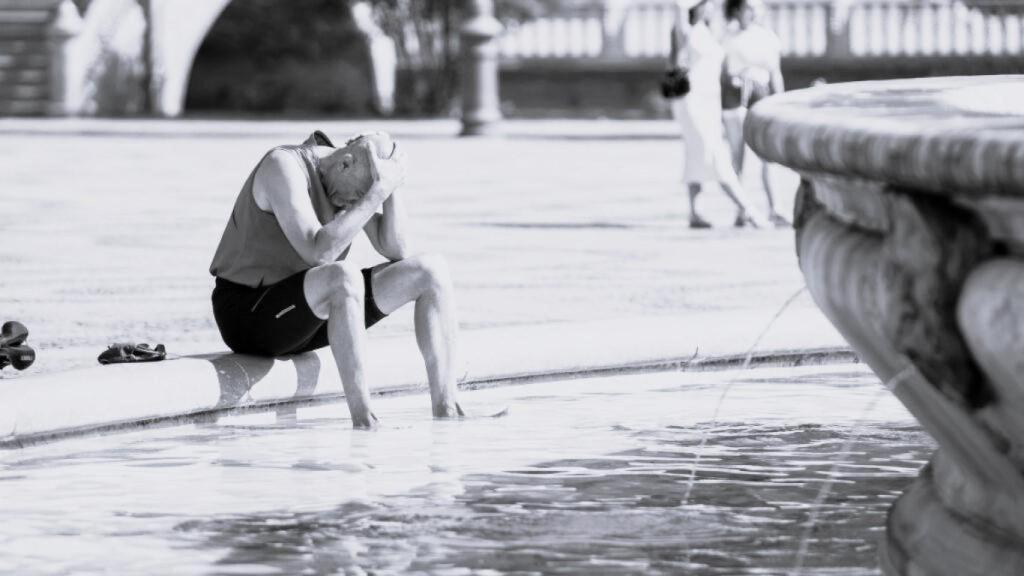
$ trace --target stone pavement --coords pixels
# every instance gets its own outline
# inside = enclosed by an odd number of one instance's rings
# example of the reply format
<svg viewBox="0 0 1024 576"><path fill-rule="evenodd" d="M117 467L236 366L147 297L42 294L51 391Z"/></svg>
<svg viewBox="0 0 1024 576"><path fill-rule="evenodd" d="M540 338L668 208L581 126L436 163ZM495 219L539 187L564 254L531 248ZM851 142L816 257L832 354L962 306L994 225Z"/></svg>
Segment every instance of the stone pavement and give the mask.
<svg viewBox="0 0 1024 576"><path fill-rule="evenodd" d="M682 147L670 122L509 122L507 139L452 139L458 125L451 121L426 122L54 121L5 119L0 124L0 318L27 323L39 355L36 365L21 375L5 368L2 379L96 365L94 357L112 341L164 342L173 353L190 354L223 350L208 301L213 282L206 270L240 185L262 153L275 144L301 141L312 128L322 128L336 140L377 125L404 138L411 164L406 193L416 250L442 252L449 259L459 297L461 326L471 335L474 329L600 321L606 326L641 317L678 318L678 329L693 334L714 332L716 310L761 325L804 283L796 266L792 230L733 230L733 211L719 191L708 191L702 203L717 227L710 231L689 231L681 171ZM370 331L374 339L411 333L411 309L401 311ZM788 211L797 180L780 168L774 176ZM806 294L792 304L798 316L818 316ZM837 343L836 335L815 322L823 346ZM363 239L354 256L363 263L374 261ZM751 165L745 181L756 188L758 171Z"/></svg>

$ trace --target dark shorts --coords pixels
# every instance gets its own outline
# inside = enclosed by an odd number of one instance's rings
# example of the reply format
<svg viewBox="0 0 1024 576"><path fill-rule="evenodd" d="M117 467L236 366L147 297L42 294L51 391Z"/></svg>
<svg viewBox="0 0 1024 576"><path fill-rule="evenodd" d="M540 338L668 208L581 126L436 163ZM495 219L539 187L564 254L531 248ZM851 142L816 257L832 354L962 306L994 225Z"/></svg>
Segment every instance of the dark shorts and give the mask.
<svg viewBox="0 0 1024 576"><path fill-rule="evenodd" d="M224 342L235 352L267 356L277 356L300 353L328 346L327 322L317 317L306 302L303 287L306 270L272 285L253 288L217 278L212 297L214 316ZM368 328L385 317L374 301L371 280L371 269L362 269L365 291L365 324Z"/></svg>
<svg viewBox="0 0 1024 576"><path fill-rule="evenodd" d="M738 80L734 83L732 77L724 73L721 77L721 102L723 110L729 110L741 107L751 108L759 101L771 95L771 89L769 85L755 82Z"/></svg>

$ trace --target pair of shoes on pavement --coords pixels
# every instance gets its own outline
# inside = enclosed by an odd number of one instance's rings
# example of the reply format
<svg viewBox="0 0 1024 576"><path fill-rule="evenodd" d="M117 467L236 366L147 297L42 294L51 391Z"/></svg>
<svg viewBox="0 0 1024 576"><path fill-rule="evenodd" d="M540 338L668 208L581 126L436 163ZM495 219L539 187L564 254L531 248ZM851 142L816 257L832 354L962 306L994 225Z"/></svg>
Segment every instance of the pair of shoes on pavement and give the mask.
<svg viewBox="0 0 1024 576"><path fill-rule="evenodd" d="M150 362L162 360L166 359L166 352L164 344L157 344L155 348L151 348L148 344L143 343L139 344L131 343L115 343L108 346L110 347L98 356L98 363L105 365L110 364L144 362Z"/></svg>

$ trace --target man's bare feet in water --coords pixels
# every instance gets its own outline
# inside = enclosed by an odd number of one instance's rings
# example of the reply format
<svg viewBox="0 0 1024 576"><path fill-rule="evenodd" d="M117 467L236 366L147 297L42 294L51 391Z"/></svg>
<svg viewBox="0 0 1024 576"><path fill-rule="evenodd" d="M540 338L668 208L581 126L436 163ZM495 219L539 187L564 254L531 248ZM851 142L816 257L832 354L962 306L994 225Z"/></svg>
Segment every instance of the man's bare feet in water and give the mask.
<svg viewBox="0 0 1024 576"><path fill-rule="evenodd" d="M506 406L497 412L490 414L469 414L464 411L460 404L456 403L455 406L456 414L446 414L442 415L435 409L434 415L435 419L458 419L460 420L482 418L497 418L504 417L509 415L509 407Z"/></svg>
<svg viewBox="0 0 1024 576"><path fill-rule="evenodd" d="M435 419L441 419L462 418L467 415L458 402L457 402L438 405L436 403L433 407L433 415Z"/></svg>
<svg viewBox="0 0 1024 576"><path fill-rule="evenodd" d="M379 425L379 420L373 412L369 412L366 417L353 417L353 428L359 430L375 430Z"/></svg>

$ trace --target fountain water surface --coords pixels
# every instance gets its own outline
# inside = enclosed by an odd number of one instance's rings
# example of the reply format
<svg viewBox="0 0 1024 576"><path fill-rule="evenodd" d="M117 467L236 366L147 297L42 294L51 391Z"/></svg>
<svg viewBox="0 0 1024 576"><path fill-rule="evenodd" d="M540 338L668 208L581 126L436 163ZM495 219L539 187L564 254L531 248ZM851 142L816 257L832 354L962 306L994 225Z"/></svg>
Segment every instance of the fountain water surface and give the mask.
<svg viewBox="0 0 1024 576"><path fill-rule="evenodd" d="M659 373L531 384L465 392L464 403L481 412L511 404L510 417L447 422L430 420L421 396L385 396L376 406L384 426L374 433L353 431L343 404L221 418L218 422L72 440L0 452L0 573L240 574L364 573L481 574L784 574L794 563L798 544L811 515L821 518L802 562L813 574L876 575L877 532L888 506L917 472L934 445L893 397L878 398L879 381L860 364L697 373ZM826 481L833 486L827 499L813 503ZM692 466L702 440L701 460L691 481ZM720 391L733 386L724 404Z"/></svg>

